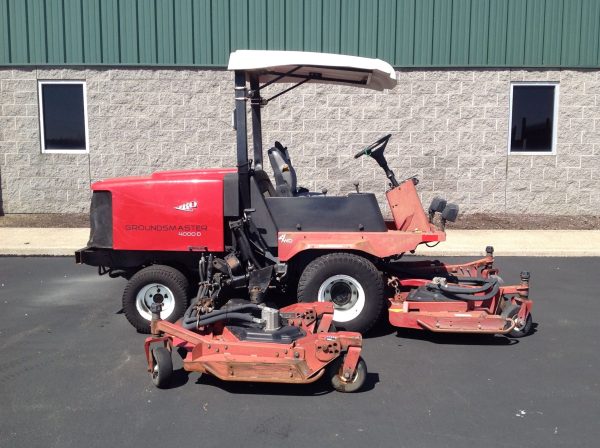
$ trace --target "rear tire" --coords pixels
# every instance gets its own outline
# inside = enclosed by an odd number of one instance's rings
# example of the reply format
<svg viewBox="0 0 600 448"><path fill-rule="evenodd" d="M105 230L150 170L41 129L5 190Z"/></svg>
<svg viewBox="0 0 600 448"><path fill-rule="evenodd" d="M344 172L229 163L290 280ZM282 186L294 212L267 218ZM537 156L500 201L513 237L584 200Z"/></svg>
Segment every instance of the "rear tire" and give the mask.
<svg viewBox="0 0 600 448"><path fill-rule="evenodd" d="M189 288L189 283L185 275L176 269L163 265L152 265L141 270L132 276L123 293L122 304L124 312L129 322L141 333L149 333L151 316L150 307L155 295L160 294L163 299L163 310L161 314L161 318L170 322L175 322L184 314L189 302L188 294Z"/></svg>
<svg viewBox="0 0 600 448"><path fill-rule="evenodd" d="M153 368L151 374L153 384L158 388L166 388L171 382L173 375L172 355L165 347L157 347L152 350L153 364Z"/></svg>
<svg viewBox="0 0 600 448"><path fill-rule="evenodd" d="M364 333L371 329L380 316L384 305L384 288L382 276L375 266L367 259L357 255L346 253L330 253L317 258L308 264L302 273L299 281L297 294L299 302L333 301L335 309L333 322L336 328Z"/></svg>

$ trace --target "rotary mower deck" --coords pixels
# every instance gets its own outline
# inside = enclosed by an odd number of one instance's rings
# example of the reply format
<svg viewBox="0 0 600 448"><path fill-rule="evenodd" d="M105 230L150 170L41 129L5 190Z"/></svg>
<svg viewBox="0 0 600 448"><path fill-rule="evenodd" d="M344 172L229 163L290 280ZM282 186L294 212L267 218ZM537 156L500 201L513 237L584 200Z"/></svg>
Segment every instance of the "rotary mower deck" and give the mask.
<svg viewBox="0 0 600 448"><path fill-rule="evenodd" d="M184 349L183 366L184 370L213 375L224 381L239 381L304 384L315 382L325 375L335 389L342 392L353 392L359 390L364 383L367 372L365 362L360 358L362 338L359 333L330 331L333 318L333 304L327 303L295 304L278 310L245 302L228 305L216 311L201 315L192 310L178 324L159 319L162 303L153 304L152 335L146 339L145 350L149 371L156 386L163 389L169 385L173 371L171 356L174 348ZM258 312L262 317L253 317Z"/></svg>
<svg viewBox="0 0 600 448"><path fill-rule="evenodd" d="M505 334L515 338L525 336L532 331L532 316L531 311L533 303L529 298L529 285L530 273L521 272L519 285L503 285L497 269L493 267L493 247L486 247L486 257L469 263L452 265L434 261L411 262L396 264L400 276L391 276L387 282L396 292L390 300L389 321L395 327L417 329L443 333L476 333Z"/></svg>

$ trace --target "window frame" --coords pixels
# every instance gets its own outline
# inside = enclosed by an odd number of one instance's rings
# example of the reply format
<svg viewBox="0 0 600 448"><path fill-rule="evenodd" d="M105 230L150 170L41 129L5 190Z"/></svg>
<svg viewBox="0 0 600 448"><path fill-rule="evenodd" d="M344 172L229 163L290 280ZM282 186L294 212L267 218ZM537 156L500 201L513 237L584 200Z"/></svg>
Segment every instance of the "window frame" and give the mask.
<svg viewBox="0 0 600 448"><path fill-rule="evenodd" d="M88 118L87 95L86 80L53 80L38 80L38 103L40 126L40 136L41 154L89 154L89 139ZM85 148L79 149L46 149L45 144L44 115L44 108L42 91L44 85L52 85L54 84L74 84L82 86L84 122L85 142Z"/></svg>
<svg viewBox="0 0 600 448"><path fill-rule="evenodd" d="M552 156L557 154L557 139L558 117L559 93L560 86L559 82L537 81L521 81L517 82L511 82L510 90L509 109L508 143L507 148L507 154L510 156L516 155L531 156ZM513 98L514 86L550 86L554 87L553 117L552 136L552 147L550 151L511 151L512 133Z"/></svg>

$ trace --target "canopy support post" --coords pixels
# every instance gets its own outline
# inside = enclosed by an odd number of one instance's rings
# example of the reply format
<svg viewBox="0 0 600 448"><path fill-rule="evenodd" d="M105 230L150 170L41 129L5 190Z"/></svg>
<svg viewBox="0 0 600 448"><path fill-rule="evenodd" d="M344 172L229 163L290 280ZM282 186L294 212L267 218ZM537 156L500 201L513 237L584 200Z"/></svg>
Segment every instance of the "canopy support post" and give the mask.
<svg viewBox="0 0 600 448"><path fill-rule="evenodd" d="M250 197L250 190L249 167L247 137L246 108L246 75L245 71L235 70L235 116L236 132L237 154L237 163L240 199L240 217L243 213L244 209L251 208Z"/></svg>
<svg viewBox="0 0 600 448"><path fill-rule="evenodd" d="M254 170L263 170L263 154L262 133L261 110L261 102L259 81L257 75L253 73L250 76L250 92L251 96L250 100L252 123L253 140Z"/></svg>

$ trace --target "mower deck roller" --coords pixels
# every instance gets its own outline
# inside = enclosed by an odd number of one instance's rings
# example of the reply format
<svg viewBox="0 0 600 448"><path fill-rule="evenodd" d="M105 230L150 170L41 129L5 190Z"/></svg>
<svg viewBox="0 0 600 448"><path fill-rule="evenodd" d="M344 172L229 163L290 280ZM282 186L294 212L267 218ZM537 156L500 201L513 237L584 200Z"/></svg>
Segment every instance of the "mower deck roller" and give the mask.
<svg viewBox="0 0 600 448"><path fill-rule="evenodd" d="M253 317L252 313L222 312L212 317L213 323L205 325L187 325L191 329L186 329L182 323L172 323L160 319L160 306L153 305L152 335L146 339L145 348L149 371L156 387L167 387L172 373L171 353L175 347L184 350L183 368L187 371L212 375L224 381L239 381L302 384L315 382L325 375L335 389L342 392L353 392L361 388L366 378L366 365L361 358L362 336L356 332L330 332L333 315L333 305L329 303L293 304L280 310L262 307L261 314L266 319Z"/></svg>

